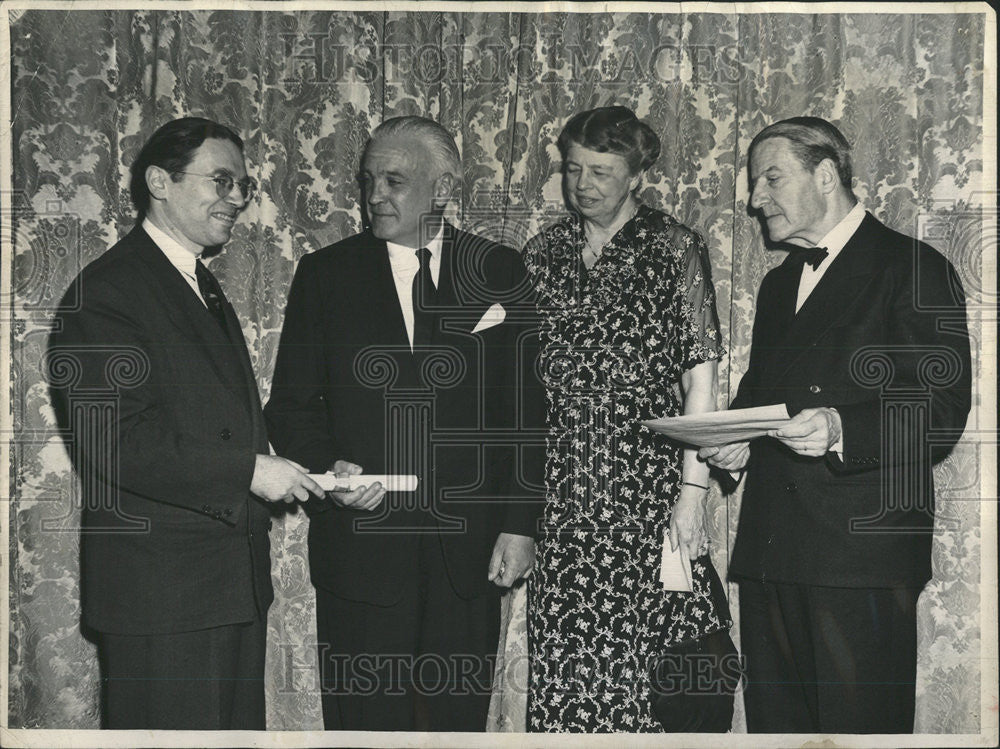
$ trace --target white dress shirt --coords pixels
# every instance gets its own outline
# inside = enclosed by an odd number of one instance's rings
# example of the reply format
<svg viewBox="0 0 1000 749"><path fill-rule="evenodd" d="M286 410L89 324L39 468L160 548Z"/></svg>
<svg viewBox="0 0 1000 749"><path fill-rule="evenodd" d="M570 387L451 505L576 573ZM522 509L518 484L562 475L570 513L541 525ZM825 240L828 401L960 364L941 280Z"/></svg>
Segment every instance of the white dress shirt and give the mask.
<svg viewBox="0 0 1000 749"><path fill-rule="evenodd" d="M828 268L849 240L856 232L860 226L865 216L865 209L859 201L832 230L817 243L816 247L826 247L828 254L815 270L810 264L803 264L798 290L796 310L797 313L819 282Z"/></svg>
<svg viewBox="0 0 1000 749"><path fill-rule="evenodd" d="M196 265L201 253L195 254L160 229L148 217L143 220L142 227L170 262L181 274L195 293L198 299L207 307L199 288L196 275Z"/></svg>
<svg viewBox="0 0 1000 749"><path fill-rule="evenodd" d="M409 342L412 350L414 321L412 293L413 281L419 269L418 249L386 241L387 248L398 299L403 316ZM443 226L434 238L425 245L430 252L429 266L433 283L437 287L439 279L443 241Z"/></svg>

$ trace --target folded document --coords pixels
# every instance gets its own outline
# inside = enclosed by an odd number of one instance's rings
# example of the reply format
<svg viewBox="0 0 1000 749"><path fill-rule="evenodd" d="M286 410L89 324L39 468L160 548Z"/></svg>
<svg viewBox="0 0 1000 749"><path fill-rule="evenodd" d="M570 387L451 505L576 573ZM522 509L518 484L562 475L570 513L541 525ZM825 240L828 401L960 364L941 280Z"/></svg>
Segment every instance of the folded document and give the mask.
<svg viewBox="0 0 1000 749"><path fill-rule="evenodd" d="M771 430L785 426L790 420L787 408L784 404L670 417L640 422L648 428L682 442L699 447L714 447L764 436Z"/></svg>
<svg viewBox="0 0 1000 749"><path fill-rule="evenodd" d="M669 531L665 531L661 558L660 581L664 590L692 592L690 559L680 546L675 551L671 550Z"/></svg>

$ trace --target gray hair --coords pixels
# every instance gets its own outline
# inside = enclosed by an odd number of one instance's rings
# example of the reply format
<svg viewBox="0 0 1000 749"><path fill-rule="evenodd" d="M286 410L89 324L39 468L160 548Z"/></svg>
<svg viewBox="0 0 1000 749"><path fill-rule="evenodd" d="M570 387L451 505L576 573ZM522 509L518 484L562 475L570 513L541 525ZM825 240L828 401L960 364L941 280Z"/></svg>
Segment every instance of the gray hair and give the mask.
<svg viewBox="0 0 1000 749"><path fill-rule="evenodd" d="M794 117L769 125L754 137L748 150L751 158L755 148L764 141L775 138L782 138L789 141L792 152L803 166L812 172L823 159L830 159L835 166L841 185L848 193L852 193L852 183L853 177L850 145L840 130L831 123L819 117Z"/></svg>
<svg viewBox="0 0 1000 749"><path fill-rule="evenodd" d="M428 118L412 115L391 118L383 122L373 130L365 147L365 154L373 142L380 138L394 136L401 137L410 136L418 138L428 147L441 174L450 172L460 185L462 176L460 152L452 135L438 123Z"/></svg>

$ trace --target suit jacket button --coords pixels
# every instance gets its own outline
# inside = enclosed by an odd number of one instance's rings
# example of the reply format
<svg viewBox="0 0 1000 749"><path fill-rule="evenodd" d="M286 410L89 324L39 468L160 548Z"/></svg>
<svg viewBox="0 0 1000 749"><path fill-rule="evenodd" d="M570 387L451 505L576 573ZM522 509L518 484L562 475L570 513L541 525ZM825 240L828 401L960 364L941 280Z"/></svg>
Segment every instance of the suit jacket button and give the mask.
<svg viewBox="0 0 1000 749"><path fill-rule="evenodd" d="M231 437L231 432L229 428L223 428L220 433L220 438L225 441L229 440Z"/></svg>
<svg viewBox="0 0 1000 749"><path fill-rule="evenodd" d="M822 388L818 385L814 384L809 387L809 391L813 394L817 394L821 392Z"/></svg>
<svg viewBox="0 0 1000 749"><path fill-rule="evenodd" d="M797 489L797 485L793 482L788 484L787 484L785 488L787 492L791 493L796 491Z"/></svg>

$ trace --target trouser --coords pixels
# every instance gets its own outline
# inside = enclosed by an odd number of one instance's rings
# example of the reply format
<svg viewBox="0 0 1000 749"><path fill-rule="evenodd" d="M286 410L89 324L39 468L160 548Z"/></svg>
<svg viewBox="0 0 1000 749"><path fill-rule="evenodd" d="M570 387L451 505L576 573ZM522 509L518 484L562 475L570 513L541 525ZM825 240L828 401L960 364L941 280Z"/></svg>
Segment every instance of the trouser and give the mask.
<svg viewBox="0 0 1000 749"><path fill-rule="evenodd" d="M438 534L421 536L414 585L405 588L399 600L389 607L348 600L317 588L317 629L324 723L326 730L485 731L499 637L500 591L465 600L456 594L449 580Z"/></svg>
<svg viewBox="0 0 1000 749"><path fill-rule="evenodd" d="M748 731L754 733L909 733L913 731L916 664L916 605L920 588L856 589L740 581L740 614L741 642L747 670L745 698Z"/></svg>
<svg viewBox="0 0 1000 749"><path fill-rule="evenodd" d="M110 729L182 729L203 730L220 729L265 730L264 670L266 626L262 620L249 623L223 626L192 632L150 635L122 635L102 633L99 641L104 705L103 726Z"/></svg>

